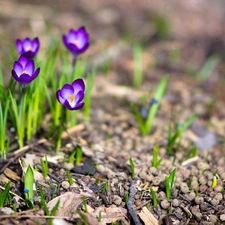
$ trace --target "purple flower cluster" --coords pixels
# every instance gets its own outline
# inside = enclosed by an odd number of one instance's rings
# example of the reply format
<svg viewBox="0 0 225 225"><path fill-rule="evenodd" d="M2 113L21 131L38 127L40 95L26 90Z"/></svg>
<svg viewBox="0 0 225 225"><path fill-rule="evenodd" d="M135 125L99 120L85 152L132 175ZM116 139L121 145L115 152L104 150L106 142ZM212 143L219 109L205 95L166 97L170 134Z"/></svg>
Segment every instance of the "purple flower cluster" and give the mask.
<svg viewBox="0 0 225 225"><path fill-rule="evenodd" d="M12 70L12 75L15 80L21 84L22 88L24 88L39 75L40 68L35 69L35 64L33 59L36 55L39 49L40 45L38 37L34 38L33 40L27 37L23 40L16 39L16 47L17 51L20 56L18 60L14 62L14 66ZM85 85L83 79L77 79L71 84L65 84L62 89L57 91L56 95L58 102L70 110L77 110L81 109L84 105L83 98L84 100ZM73 55L75 60L77 56L86 51L89 46L89 34L86 32L85 27L81 27L77 30L71 29L69 30L68 35L63 35L63 41L66 47Z"/></svg>
<svg viewBox="0 0 225 225"><path fill-rule="evenodd" d="M32 40L28 38L26 38L23 40L16 39L16 45L17 51L20 56L18 60L14 62L14 66L12 70L12 75L15 80L21 84L22 88L24 88L32 81L37 77L40 71L40 67L35 70L35 66L34 62L32 58L36 55L39 49L40 43L39 45L39 40L37 37Z"/></svg>

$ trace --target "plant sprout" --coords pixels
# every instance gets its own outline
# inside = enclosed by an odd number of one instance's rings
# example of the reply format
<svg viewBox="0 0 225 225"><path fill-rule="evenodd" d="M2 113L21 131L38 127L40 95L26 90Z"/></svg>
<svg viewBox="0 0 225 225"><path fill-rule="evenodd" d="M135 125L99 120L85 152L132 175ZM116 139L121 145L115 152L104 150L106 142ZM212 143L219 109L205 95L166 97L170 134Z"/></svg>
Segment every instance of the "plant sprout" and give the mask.
<svg viewBox="0 0 225 225"><path fill-rule="evenodd" d="M74 181L72 177L71 174L67 169L66 174L66 175L68 179L70 185L71 185L75 182Z"/></svg>
<svg viewBox="0 0 225 225"><path fill-rule="evenodd" d="M34 198L33 186L34 184L34 174L33 170L30 165L29 165L25 174L24 179L24 190L26 202L29 208L33 208Z"/></svg>
<svg viewBox="0 0 225 225"><path fill-rule="evenodd" d="M158 168L160 165L162 161L162 158L158 160L158 156L159 146L155 146L153 150L153 155L152 166L156 168Z"/></svg>
<svg viewBox="0 0 225 225"><path fill-rule="evenodd" d="M145 119L143 119L141 115L138 111L135 105L131 105L132 109L133 112L139 127L140 131L142 135L147 135L151 131L153 122L154 119L158 110L160 104L165 92L168 80L168 78L166 75L160 82L157 88L155 96L152 101L152 103L148 111L147 118Z"/></svg>
<svg viewBox="0 0 225 225"><path fill-rule="evenodd" d="M5 204L9 195L10 186L10 182L8 182L5 186L5 187L4 191L0 192L0 208L4 207Z"/></svg>
<svg viewBox="0 0 225 225"><path fill-rule="evenodd" d="M176 133L172 134L172 129L170 125L168 127L168 141L167 154L172 154L174 147L175 149L175 144L176 144L178 139L181 138L182 134L193 122L197 117L197 114L194 114L183 124L180 123L176 124L175 128L175 132ZM178 144L177 148L179 146L179 142Z"/></svg>
<svg viewBox="0 0 225 225"><path fill-rule="evenodd" d="M134 164L132 158L130 158L130 162L131 174L132 179L136 178L135 177Z"/></svg>
<svg viewBox="0 0 225 225"><path fill-rule="evenodd" d="M172 188L173 186L176 173L176 167L170 174L168 177L167 175L165 179L166 185L166 198L169 200L171 197Z"/></svg>
<svg viewBox="0 0 225 225"><path fill-rule="evenodd" d="M152 197L153 201L153 205L154 209L156 206L157 208L158 202L157 196L155 192L151 187L150 190Z"/></svg>
<svg viewBox="0 0 225 225"><path fill-rule="evenodd" d="M44 159L40 158L42 170L44 178L47 178L48 174L48 162L47 157L45 154Z"/></svg>

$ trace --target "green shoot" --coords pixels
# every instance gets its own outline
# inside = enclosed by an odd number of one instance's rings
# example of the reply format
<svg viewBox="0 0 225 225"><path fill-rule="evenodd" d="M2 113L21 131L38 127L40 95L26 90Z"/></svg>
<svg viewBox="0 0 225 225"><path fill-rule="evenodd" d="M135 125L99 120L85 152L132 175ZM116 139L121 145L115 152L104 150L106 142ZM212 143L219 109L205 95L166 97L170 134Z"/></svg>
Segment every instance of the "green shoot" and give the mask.
<svg viewBox="0 0 225 225"><path fill-rule="evenodd" d="M129 199L129 195L130 194L126 193L125 197L125 201L126 205Z"/></svg>
<svg viewBox="0 0 225 225"><path fill-rule="evenodd" d="M42 170L44 178L47 178L48 174L48 164L47 157L45 154L45 159L44 160L41 158L40 158Z"/></svg>
<svg viewBox="0 0 225 225"><path fill-rule="evenodd" d="M134 48L134 69L133 86L136 88L140 87L143 81L143 58L142 60L143 51L141 45L136 45Z"/></svg>
<svg viewBox="0 0 225 225"><path fill-rule="evenodd" d="M83 221L82 221L84 225L88 225L88 220L85 214L83 214L80 210L76 210L75 213L76 213L80 216Z"/></svg>
<svg viewBox="0 0 225 225"><path fill-rule="evenodd" d="M34 182L34 174L33 170L30 165L29 165L25 174L24 181L24 187L25 197L27 204L29 208L33 208L34 196L33 188Z"/></svg>
<svg viewBox="0 0 225 225"><path fill-rule="evenodd" d="M69 163L74 164L76 152L76 150L72 152L72 153L69 157Z"/></svg>
<svg viewBox="0 0 225 225"><path fill-rule="evenodd" d="M150 190L152 197L153 201L153 205L154 209L156 206L157 208L158 202L157 196L155 192L151 187Z"/></svg>
<svg viewBox="0 0 225 225"><path fill-rule="evenodd" d="M85 213L88 213L87 205L86 198L85 196L82 196L82 202L84 209Z"/></svg>
<svg viewBox="0 0 225 225"><path fill-rule="evenodd" d="M10 115L15 118L15 126L17 130L17 131L19 146L21 149L24 145L25 130L26 118L25 110L26 102L26 95L22 97L22 98L19 109L18 108L16 100L12 95L9 91L11 103L12 105L12 109L13 115Z"/></svg>
<svg viewBox="0 0 225 225"><path fill-rule="evenodd" d="M166 198L169 200L171 197L172 188L173 186L176 173L176 167L170 174L168 177L167 175L165 179L166 185Z"/></svg>
<svg viewBox="0 0 225 225"><path fill-rule="evenodd" d="M108 182L106 181L103 188L103 193L106 194L108 190Z"/></svg>
<svg viewBox="0 0 225 225"><path fill-rule="evenodd" d="M77 165L81 163L82 159L82 155L83 155L82 151L82 147L78 145L77 145L75 149L76 152L75 157L76 157L75 160L75 164Z"/></svg>
<svg viewBox="0 0 225 225"><path fill-rule="evenodd" d="M136 178L135 177L134 164L132 158L130 158L130 162L131 174L132 179Z"/></svg>
<svg viewBox="0 0 225 225"><path fill-rule="evenodd" d="M199 148L196 147L192 148L188 156L189 159L197 156L198 154L198 149Z"/></svg>
<svg viewBox="0 0 225 225"><path fill-rule="evenodd" d="M71 174L67 169L66 174L66 175L68 179L70 185L71 185L75 182L74 181L72 177Z"/></svg>
<svg viewBox="0 0 225 225"><path fill-rule="evenodd" d="M214 175L212 183L212 186L211 187L213 188L217 186L217 177L215 173Z"/></svg>
<svg viewBox="0 0 225 225"><path fill-rule="evenodd" d="M50 216L55 216L57 211L59 207L60 201L60 199L59 199L56 204L51 211Z"/></svg>
<svg viewBox="0 0 225 225"><path fill-rule="evenodd" d="M168 141L167 154L172 154L172 153L178 140L179 138L181 142L181 137L183 132L191 125L196 118L197 116L197 114L193 114L184 124L179 124L181 123L176 124L175 128L175 132L176 133L172 134L172 129L170 124L168 127ZM177 148L178 147L180 143L178 142Z"/></svg>
<svg viewBox="0 0 225 225"><path fill-rule="evenodd" d="M6 104L4 106L1 101L0 104L0 131L1 129L0 136L0 156L5 159L6 159L7 153L8 153L7 142L11 141L9 140L7 140L6 132L7 124L7 118L9 107L9 100L6 100Z"/></svg>
<svg viewBox="0 0 225 225"><path fill-rule="evenodd" d="M147 135L151 131L154 118L155 118L160 104L165 92L168 80L168 77L166 76L164 77L163 77L158 86L154 97L151 105L148 112L147 118L146 120L142 118L141 114L138 111L135 105L133 103L131 106L133 112L139 127L140 131L142 135Z"/></svg>
<svg viewBox="0 0 225 225"><path fill-rule="evenodd" d="M219 57L214 55L210 56L204 64L203 66L197 75L197 78L201 81L206 81L212 73L215 68L217 65L219 61Z"/></svg>
<svg viewBox="0 0 225 225"><path fill-rule="evenodd" d="M160 165L162 161L162 158L158 160L158 156L159 146L155 146L153 150L153 155L152 166L156 168L158 168Z"/></svg>
<svg viewBox="0 0 225 225"><path fill-rule="evenodd" d="M102 220L102 213L103 212L99 211L98 222L101 222Z"/></svg>
<svg viewBox="0 0 225 225"><path fill-rule="evenodd" d="M45 215L49 216L50 215L49 210L47 206L47 204L45 198L46 197L43 191L41 186L39 184L39 188L41 199L41 203L40 201L41 207L44 211L45 213Z"/></svg>
<svg viewBox="0 0 225 225"><path fill-rule="evenodd" d="M5 186L5 188L3 192L0 192L0 208L4 207L5 204L7 200L9 194L10 186L10 182L8 182Z"/></svg>

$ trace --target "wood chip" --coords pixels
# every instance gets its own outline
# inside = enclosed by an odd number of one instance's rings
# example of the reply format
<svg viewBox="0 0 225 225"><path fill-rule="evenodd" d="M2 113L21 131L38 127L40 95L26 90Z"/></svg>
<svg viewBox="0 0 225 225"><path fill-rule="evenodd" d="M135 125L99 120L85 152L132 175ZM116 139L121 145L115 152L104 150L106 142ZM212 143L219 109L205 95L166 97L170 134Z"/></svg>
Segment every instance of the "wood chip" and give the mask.
<svg viewBox="0 0 225 225"><path fill-rule="evenodd" d="M7 167L4 171L4 174L9 178L15 181L19 180L22 178L18 176L15 172L8 168Z"/></svg>
<svg viewBox="0 0 225 225"><path fill-rule="evenodd" d="M143 207L142 211L139 213L138 214L141 219L144 223L146 225L159 225L159 222L158 221L146 207Z"/></svg>

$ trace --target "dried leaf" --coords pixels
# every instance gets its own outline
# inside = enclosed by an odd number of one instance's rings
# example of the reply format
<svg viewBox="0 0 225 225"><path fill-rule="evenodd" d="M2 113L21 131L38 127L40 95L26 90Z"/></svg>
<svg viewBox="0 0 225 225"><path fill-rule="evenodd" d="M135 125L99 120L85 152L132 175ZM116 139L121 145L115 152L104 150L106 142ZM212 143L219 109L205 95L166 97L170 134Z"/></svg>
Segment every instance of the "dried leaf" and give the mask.
<svg viewBox="0 0 225 225"><path fill-rule="evenodd" d="M146 207L143 207L142 211L139 213L138 214L141 219L144 223L146 225L158 225L159 223L158 221Z"/></svg>
<svg viewBox="0 0 225 225"><path fill-rule="evenodd" d="M94 210L96 211L94 212L96 217L99 217L99 213L101 212L102 220L100 221L104 224L113 223L119 220L124 219L127 215L127 210L121 207L117 207L114 205L109 206L111 207L106 208L105 206L101 206Z"/></svg>
<svg viewBox="0 0 225 225"><path fill-rule="evenodd" d="M67 192L55 198L49 202L48 203L47 205L49 210L51 211L56 204L59 199L60 201L60 203L57 211L55 216L62 216L64 217L71 216L71 212L72 214L82 202L82 196L85 196L86 198L90 198L94 197L92 195L87 193L79 194L71 192Z"/></svg>
<svg viewBox="0 0 225 225"><path fill-rule="evenodd" d="M22 178L20 177L13 171L8 168L7 167L4 171L4 174L11 179L15 181L18 180L20 180Z"/></svg>

